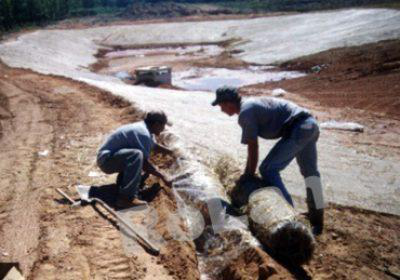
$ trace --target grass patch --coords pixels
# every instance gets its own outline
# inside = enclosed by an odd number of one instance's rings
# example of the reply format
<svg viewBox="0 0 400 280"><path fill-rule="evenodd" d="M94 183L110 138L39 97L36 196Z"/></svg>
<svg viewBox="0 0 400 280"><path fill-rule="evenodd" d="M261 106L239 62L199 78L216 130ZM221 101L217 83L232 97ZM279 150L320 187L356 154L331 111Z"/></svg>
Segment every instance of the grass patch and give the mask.
<svg viewBox="0 0 400 280"><path fill-rule="evenodd" d="M393 3L388 3L372 5L369 7L376 8L384 8L395 9L400 10L400 2L395 2Z"/></svg>

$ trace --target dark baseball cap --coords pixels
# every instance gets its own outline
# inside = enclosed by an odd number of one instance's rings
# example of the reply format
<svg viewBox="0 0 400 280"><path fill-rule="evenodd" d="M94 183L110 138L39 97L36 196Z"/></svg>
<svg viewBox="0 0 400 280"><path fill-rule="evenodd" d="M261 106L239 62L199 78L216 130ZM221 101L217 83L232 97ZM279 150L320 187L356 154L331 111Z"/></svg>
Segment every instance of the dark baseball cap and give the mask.
<svg viewBox="0 0 400 280"><path fill-rule="evenodd" d="M236 88L232 87L224 86L225 87L218 88L216 91L216 99L211 103L213 107L214 106L215 106L222 102L233 102L238 100L239 98L238 90Z"/></svg>
<svg viewBox="0 0 400 280"><path fill-rule="evenodd" d="M160 110L153 110L151 111L150 111L145 114L144 121L149 124L156 123L160 123L165 124L169 126L172 126L172 123L168 120L167 116L164 111Z"/></svg>

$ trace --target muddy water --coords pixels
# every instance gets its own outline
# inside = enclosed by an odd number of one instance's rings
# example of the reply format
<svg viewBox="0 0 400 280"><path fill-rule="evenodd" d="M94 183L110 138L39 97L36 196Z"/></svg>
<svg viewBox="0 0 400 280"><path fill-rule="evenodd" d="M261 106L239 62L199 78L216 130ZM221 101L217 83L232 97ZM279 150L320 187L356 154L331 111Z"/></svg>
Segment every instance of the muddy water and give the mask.
<svg viewBox="0 0 400 280"><path fill-rule="evenodd" d="M185 45L177 47L164 47L144 48L140 48L120 50L111 50L102 57L107 61L108 67L100 70L101 73L113 75L118 72L124 72L128 73L132 72L135 68L147 66L157 66L166 65L171 66L175 69L181 69L186 67L180 62L185 62L217 56L221 54L224 50L223 48L217 45L192 45L184 46Z"/></svg>
<svg viewBox="0 0 400 280"><path fill-rule="evenodd" d="M301 77L306 74L294 71L281 71L277 68L270 66L251 66L234 69L203 67L190 67L191 62L200 59L214 57L219 55L225 50L217 45L193 45L191 46L157 48L146 48L119 50L110 51L103 56L107 59L108 67L99 70L102 73L112 75L123 80L132 80L132 73L135 68L146 66L159 66L164 65L172 67L172 85L186 90L197 91L209 91L213 92L218 88L222 86L229 86L238 87L261 83Z"/></svg>
<svg viewBox="0 0 400 280"><path fill-rule="evenodd" d="M235 87L239 87L266 82L279 81L279 80L296 78L306 75L302 73L294 71L280 71L273 67L265 66L252 66L252 67L241 69L209 68L192 68L185 71L180 71L173 74L173 85L187 90L198 91L209 91L213 92L218 88L226 85Z"/></svg>
<svg viewBox="0 0 400 280"><path fill-rule="evenodd" d="M172 54L180 58L188 56L193 56L198 58L205 57L215 56L220 54L223 52L223 48L216 45L191 45L187 46L171 47L149 48L140 48L121 50L117 50L108 52L104 57L113 59L117 58L136 57L152 56L161 55Z"/></svg>

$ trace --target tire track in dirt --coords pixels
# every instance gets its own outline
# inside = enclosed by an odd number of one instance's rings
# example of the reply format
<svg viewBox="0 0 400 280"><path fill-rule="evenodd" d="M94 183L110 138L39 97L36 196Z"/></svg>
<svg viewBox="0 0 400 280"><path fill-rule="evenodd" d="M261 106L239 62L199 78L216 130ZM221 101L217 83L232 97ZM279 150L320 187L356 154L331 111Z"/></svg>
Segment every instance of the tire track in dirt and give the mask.
<svg viewBox="0 0 400 280"><path fill-rule="evenodd" d="M26 111L22 108L27 104L33 102L37 102L37 98L31 95L23 95L21 91L16 87L8 83L1 82L1 90L7 97L11 92L17 95L14 99L9 99L10 107L21 108L20 113L13 113L14 118L3 127L6 132L2 138L2 152L4 160L1 161L2 181L5 180L3 186L5 190L4 194L6 202L2 206L3 217L6 221L0 221L5 226L1 228L2 234L2 243L6 252L10 252L10 258L19 258L24 255L26 261L21 263L22 269L29 269L32 265L35 253L34 249L37 245L37 241L39 233L38 220L37 202L39 198L38 186L35 186L33 178L36 168L38 157L38 147L41 140L47 141L46 136L42 139L30 136L37 134L48 135L50 131L48 126L43 125L39 126L35 126L43 117L40 107L35 109Z"/></svg>
<svg viewBox="0 0 400 280"><path fill-rule="evenodd" d="M193 245L181 244L171 246L163 253L169 256L170 262L185 263L186 259L195 260L184 267L165 267L160 257L148 257L143 251L132 257L125 256L119 231L109 220L101 217L91 206L72 209L61 200L54 190L59 186L71 194L74 193L67 187L77 183L94 184L112 183L113 178L103 176L96 178L87 177L90 170L96 170L93 163L97 148L104 136L123 122L130 122L137 118L128 103L86 85L63 78L36 74L30 71L8 68L0 63L0 93L9 99L1 99L2 109L8 100L10 111L16 116L11 120L2 118L3 136L0 141L2 151L0 189L0 261L15 261L20 263L27 279L163 279L163 274L173 279L186 279L181 276L190 273L194 275L191 279L198 279L197 263ZM172 256L168 250L177 250L180 246L189 246L187 253L192 257L178 255ZM48 156L39 156L38 152L48 150ZM177 271L170 275L171 269Z"/></svg>

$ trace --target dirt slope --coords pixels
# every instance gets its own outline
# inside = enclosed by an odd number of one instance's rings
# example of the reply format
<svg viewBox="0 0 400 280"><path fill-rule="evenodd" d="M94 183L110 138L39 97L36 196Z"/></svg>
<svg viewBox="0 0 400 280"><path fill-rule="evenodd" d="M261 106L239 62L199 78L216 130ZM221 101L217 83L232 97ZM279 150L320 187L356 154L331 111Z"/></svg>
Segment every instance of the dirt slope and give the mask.
<svg viewBox="0 0 400 280"><path fill-rule="evenodd" d="M0 211L0 261L18 261L24 273L29 279L198 279L197 262L193 244L188 242L174 242L170 237L162 249L160 257L152 257L142 250L134 252L133 256L127 257L124 253L119 231L108 219L103 218L90 206L84 208L70 209L54 190L59 186L71 194L75 193L68 187L78 182L89 184L94 183L106 183L114 178L91 178L86 175L94 169L93 161L96 150L104 135L122 123L131 121L137 118L127 104L117 99L111 98L105 93L79 83L60 78L48 77L27 71L10 69L1 64L0 69L1 122L2 126L1 148ZM157 205L163 216L174 210L174 202L161 191L152 203Z"/></svg>
<svg viewBox="0 0 400 280"><path fill-rule="evenodd" d="M297 92L302 92L307 98L319 100L322 105L329 107L341 107L348 106L373 112L399 120L400 116L399 108L400 104L400 40L392 40L356 47L335 49L311 56L303 58L283 64L285 68L300 70L310 72L315 67L315 73L310 76L291 83L290 89Z"/></svg>
<svg viewBox="0 0 400 280"><path fill-rule="evenodd" d="M95 152L105 135L118 126L138 119L138 114L128 103L92 87L68 79L37 74L27 70L12 69L0 63L1 147L2 147L0 189L0 262L17 262L28 279L199 279L198 262L193 242L183 242L174 240L168 229L168 217L176 212L176 203L170 190L161 190L150 203L160 219L153 226L157 234L165 239L159 256L152 256L136 245L133 251L126 246L126 239L122 238L115 220L99 207L72 208L55 192L55 188L61 188L72 196L76 196L73 186L79 183L107 187L116 180L111 176L88 177L89 172L98 172L94 163ZM264 268L261 272L265 279L275 275L285 275L286 280L290 278L290 273L276 263L264 252L258 249L240 257L235 263L245 259ZM134 213L134 223L143 224L149 220L145 212ZM162 168L169 162L165 159L153 158L154 162ZM152 177L147 183L151 185L158 182ZM247 271L240 271L236 275L244 275Z"/></svg>

